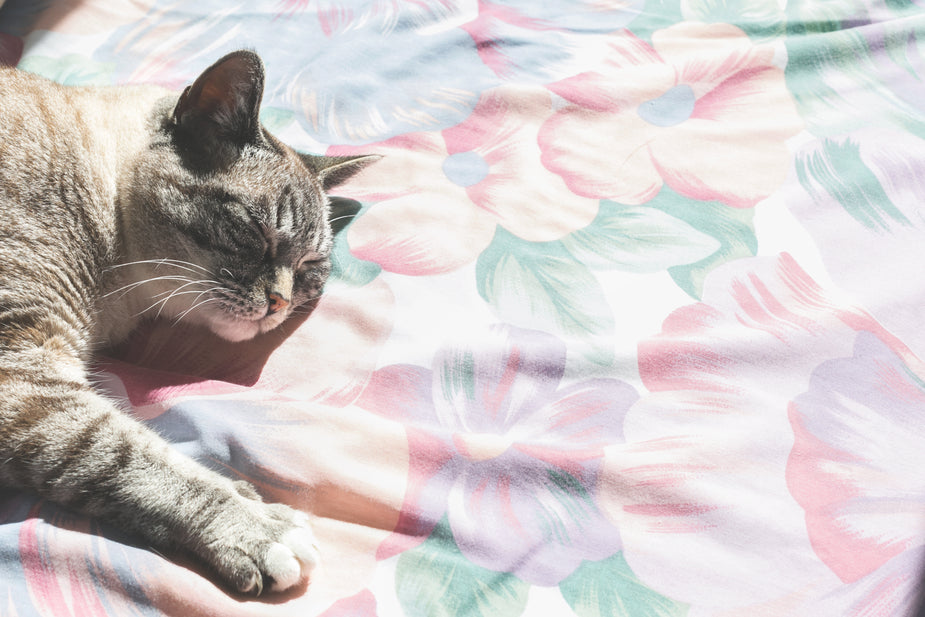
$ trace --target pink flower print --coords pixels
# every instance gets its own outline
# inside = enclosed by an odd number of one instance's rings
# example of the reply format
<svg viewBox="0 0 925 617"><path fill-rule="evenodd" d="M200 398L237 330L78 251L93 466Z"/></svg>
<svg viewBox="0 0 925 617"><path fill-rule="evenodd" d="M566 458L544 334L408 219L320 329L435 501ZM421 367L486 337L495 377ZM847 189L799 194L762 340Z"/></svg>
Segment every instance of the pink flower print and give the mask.
<svg viewBox="0 0 925 617"><path fill-rule="evenodd" d="M806 523L815 552L844 581L852 584L907 551L918 550L925 544L921 505L925 498L925 476L911 471L925 466L921 445L925 434L920 412L925 408L925 388L920 376L916 376L897 354L874 335L860 333L852 356L829 360L814 370L809 390L795 399L789 411L796 441L787 468L788 486L806 512Z"/></svg>
<svg viewBox="0 0 925 617"><path fill-rule="evenodd" d="M278 0L274 8L278 11L277 18L290 18L305 12L316 15L323 31L326 36L376 20L381 22L380 27L387 30L394 29L404 19L416 24L427 25L455 17L466 9L463 2L459 0L437 0L425 3L414 0Z"/></svg>
<svg viewBox="0 0 925 617"><path fill-rule="evenodd" d="M543 333L499 326L484 335L441 350L435 358L433 371L419 367L391 366L377 371L357 405L394 417L396 407L405 410L404 422L409 428L411 472L404 510L394 543L380 550L386 555L396 550L396 542L410 534L425 538L445 515L460 551L471 561L490 570L512 573L526 581L541 585L555 585L569 575L585 560L602 560L621 548L619 533L601 514L591 487L596 485L604 446L622 441L622 416L637 397L633 388L620 381L600 379L562 386L566 351L562 341Z"/></svg>
<svg viewBox="0 0 925 617"><path fill-rule="evenodd" d="M558 111L539 132L544 165L563 177L572 191L588 197L607 198L629 204L641 204L652 198L665 183L680 194L700 200L717 200L736 207L752 207L775 191L784 181L792 158L785 142L803 127L785 83L783 70L774 64L774 47L753 44L741 29L725 24L682 23L654 33L651 46L626 31L613 35L608 42L608 53L596 70L552 84L550 88L572 104Z"/></svg>
<svg viewBox="0 0 925 617"><path fill-rule="evenodd" d="M377 614L377 604L375 595L368 589L365 589L357 594L340 600L334 603L329 609L322 613L320 617L375 617Z"/></svg>
<svg viewBox="0 0 925 617"><path fill-rule="evenodd" d="M436 274L451 271L472 261L491 242L496 224L488 214L472 206L463 188L443 179L442 163L448 156L445 144L437 134L414 134L397 138L366 148L386 156L340 189L342 194L366 200L380 200L354 220L347 232L348 245L352 254L358 258L377 263L385 270L410 275ZM338 147L329 150L329 154L351 154L360 152L360 148Z"/></svg>
<svg viewBox="0 0 925 617"><path fill-rule="evenodd" d="M598 212L598 200L577 196L570 191L562 179L543 168L537 141L539 128L552 112L551 96L539 89L502 88L484 94L469 120L443 132L405 135L373 146L330 148L329 155L373 151L387 155L383 160L363 171L342 192L361 199L380 201L355 220L348 231L348 243L354 256L376 262L389 271L418 275L451 271L473 261L491 242L497 225L528 241L552 241L589 224Z"/></svg>
<svg viewBox="0 0 925 617"><path fill-rule="evenodd" d="M637 17L645 4L644 0L560 0L554 3L540 2L533 0L478 0L477 5L477 16L461 26L472 38L484 63L500 76L510 79L542 84L575 73L575 67L582 65L575 51L582 49L582 37L591 32L607 33L625 27Z"/></svg>
<svg viewBox="0 0 925 617"><path fill-rule="evenodd" d="M904 585L885 564L921 543L908 505L925 494L920 477L913 410L921 408L922 395L912 374L921 367L909 350L862 309L841 303L833 292L821 288L788 254L775 258L740 260L713 271L707 280L702 303L678 309L665 320L661 334L639 343L639 372L648 392L627 414L624 424L626 444L607 447L599 494L605 509L619 527L627 563L646 585L677 600L726 615L784 614L843 615L840 607L901 601ZM853 588L841 583L849 573Z"/></svg>

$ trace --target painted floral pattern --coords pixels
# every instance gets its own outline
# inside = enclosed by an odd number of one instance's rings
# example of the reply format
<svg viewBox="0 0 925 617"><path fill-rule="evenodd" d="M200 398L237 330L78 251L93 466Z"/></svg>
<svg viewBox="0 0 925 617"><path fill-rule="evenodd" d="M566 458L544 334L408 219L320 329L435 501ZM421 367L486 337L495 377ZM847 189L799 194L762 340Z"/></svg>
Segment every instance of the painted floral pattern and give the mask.
<svg viewBox="0 0 925 617"><path fill-rule="evenodd" d="M551 85L552 90L571 103L547 122L541 134L545 165L561 175L576 193L590 197L613 198L626 203L642 203L652 198L665 183L683 195L702 200L718 200L735 207L751 207L774 192L784 181L791 157L785 142L803 128L785 84L783 71L774 65L774 48L770 45L754 45L742 30L727 24L682 23L653 33L651 46L629 32L618 33L607 41L606 55L598 68ZM724 148L724 139L735 133L746 141ZM702 144L710 144L708 156L692 157L690 153L704 149ZM727 172L732 165L738 170L733 176ZM759 117L772 118L767 122L754 122Z"/></svg>
<svg viewBox="0 0 925 617"><path fill-rule="evenodd" d="M499 327L490 329L482 338L443 348L436 354L433 370L407 366L389 366L378 371L359 404L391 416L396 396L403 397L403 414L414 429L412 458L422 461L439 461L439 465L414 466L411 482L415 489L405 507L419 533L427 534L444 515L461 553L478 565L543 585L556 584L574 571L583 560L599 561L620 548L619 532L601 514L592 491L606 444L622 440L622 416L638 396L630 385L614 380L591 380L564 387L560 386L565 364L565 348L559 340L538 332Z"/></svg>
<svg viewBox="0 0 925 617"><path fill-rule="evenodd" d="M795 444L788 463L787 477L791 492L804 509L810 539L817 555L843 581L853 583L874 573L888 562L905 553L917 553L925 542L925 536L918 524L920 513L914 505L925 492L925 482L896 471L921 459L917 445L920 433L908 420L915 417L925 397L924 385L901 357L875 336L865 332L858 336L851 356L829 359L813 372L808 391L796 397L788 412L795 436ZM874 426L878 429L872 435L867 431ZM819 491L817 486L827 486L829 490Z"/></svg>
<svg viewBox="0 0 925 617"><path fill-rule="evenodd" d="M808 614L824 612L811 599L823 589L833 593L844 583L871 577L850 594L862 606L909 602L908 588L888 590L879 566L919 544L914 529L895 508L900 502L913 503L919 490L911 477L889 472L892 461L903 460L902 441L882 413L903 415L921 395L921 361L862 309L848 305L820 285L787 254L778 258L738 262L715 272L702 303L681 308L669 315L660 334L640 343L640 371L649 393L628 414L625 426L628 445L608 448L604 483L624 490L605 491L607 510L620 527L628 563L644 582L675 598L697 605L709 601L746 615L791 593ZM740 340L750 340L762 350L761 360L741 352ZM876 440L859 439L859 429L879 425ZM712 567L693 576L679 574L706 560ZM775 511L775 521L765 521L756 536L755 525L765 510ZM787 572L779 571L779 546L788 546ZM749 538L749 555L738 554L736 538ZM898 497L891 482L910 483ZM880 585L881 591L866 597L860 590ZM721 599L707 591L719 587L728 589ZM886 517L898 527L881 526Z"/></svg>
<svg viewBox="0 0 925 617"><path fill-rule="evenodd" d="M498 224L527 241L555 240L588 225L598 213L598 202L571 193L560 178L542 169L540 148L528 146L537 142L540 123L553 112L549 93L536 89L498 89L484 93L468 120L439 134L426 133L406 135L388 142L355 148L329 148L329 154L344 155L370 150L386 156L381 165L369 168L348 189L353 197L378 200L377 205L361 217L348 231L348 244L354 256L380 264L386 270L413 275L432 274L451 270L474 261L491 242ZM525 172L536 180L532 186L511 191ZM457 230L455 242L448 244L445 238L448 226ZM409 168L417 170L409 182L400 171Z"/></svg>
<svg viewBox="0 0 925 617"><path fill-rule="evenodd" d="M363 203L359 214L335 241L332 278L316 310L255 341L237 346L170 324L149 325L95 367L99 386L183 453L311 515L325 560L309 587L283 597L250 599L229 596L195 565L152 553L118 531L8 488L0 500L0 615L102 615L461 617L701 617L906 615L918 608L925 561L923 454L925 394L925 284L919 274L925 226L925 19L921 0L806 1L622 0L266 0L7 2L0 9L0 61L69 85L153 82L179 89L225 51L247 46L261 53L268 73L261 118L266 127L299 150L337 155L377 152L385 157L336 191Z"/></svg>
<svg viewBox="0 0 925 617"><path fill-rule="evenodd" d="M645 3L640 0L565 0L555 3L541 3L524 0L479 0L477 13L472 20L461 26L473 39L484 63L500 76L534 82L548 82L562 76L571 74L582 64L572 51L576 46L574 31L607 33L624 27L636 17Z"/></svg>

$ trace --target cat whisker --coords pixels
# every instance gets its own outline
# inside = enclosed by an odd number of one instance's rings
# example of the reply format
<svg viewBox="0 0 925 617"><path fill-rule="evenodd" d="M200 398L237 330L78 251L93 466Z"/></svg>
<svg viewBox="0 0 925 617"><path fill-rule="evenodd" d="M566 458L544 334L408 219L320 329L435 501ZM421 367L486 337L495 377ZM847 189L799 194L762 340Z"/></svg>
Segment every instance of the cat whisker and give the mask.
<svg viewBox="0 0 925 617"><path fill-rule="evenodd" d="M197 302L202 296L208 293L215 291L222 291L226 292L229 291L225 288L220 286L218 287L213 287L199 292L197 296L193 299L193 303ZM188 292L183 292L184 294L189 293L195 293L195 291ZM216 297L212 299L217 299Z"/></svg>
<svg viewBox="0 0 925 617"><path fill-rule="evenodd" d="M322 297L320 296L316 296L318 297L311 298L305 301L297 307L293 307L293 312L300 310L307 311L313 310L315 305L310 306L312 307L306 306Z"/></svg>
<svg viewBox="0 0 925 617"><path fill-rule="evenodd" d="M200 296L211 291L223 289L219 287L213 287L208 289L202 290L196 289L185 291L172 290L168 292L163 292L151 298L160 298L163 300L168 300L177 296L196 294ZM169 296L168 298L163 298L163 296Z"/></svg>
<svg viewBox="0 0 925 617"><path fill-rule="evenodd" d="M146 264L155 264L155 269L162 265L167 265L193 272L198 271L210 274L208 269L192 262L167 258L151 259L128 262L111 266L106 269L107 271L119 268L130 266Z"/></svg>
<svg viewBox="0 0 925 617"><path fill-rule="evenodd" d="M332 224L338 221L346 219L350 219L355 218L356 214L348 214L350 215L345 215L334 218L329 220L329 223Z"/></svg>
<svg viewBox="0 0 925 617"><path fill-rule="evenodd" d="M309 314L315 310L318 304L313 304L310 306L308 305L315 302L321 298L323 294L319 294L302 302L299 306L295 307L291 310L291 314L295 315L298 314Z"/></svg>
<svg viewBox="0 0 925 617"><path fill-rule="evenodd" d="M197 294L193 301L196 302L202 295L222 288L213 287L205 290L193 290L180 292L175 290L168 296L158 301L137 315L139 316L152 309L159 304L160 306L154 319L158 319L169 301L175 297L184 295Z"/></svg>
<svg viewBox="0 0 925 617"><path fill-rule="evenodd" d="M163 296L184 293L199 293L198 290L194 290L185 292L180 291L194 284L200 284L204 285L209 284L221 286L220 282L207 279L203 279L201 280L191 280L178 288L153 295L152 298L159 298Z"/></svg>
<svg viewBox="0 0 925 617"><path fill-rule="evenodd" d="M170 299L170 295L168 297L161 299L139 312L134 314L132 317L135 318L140 317L160 304L162 309L164 303L166 303ZM159 308L158 315L161 313Z"/></svg>
<svg viewBox="0 0 925 617"><path fill-rule="evenodd" d="M211 274L210 270L196 263L187 261L168 258L160 258L162 259L148 260L149 261L155 263L155 268L165 265L186 269L190 271L198 270L199 271L207 274ZM146 260L144 260L135 263L142 263Z"/></svg>
<svg viewBox="0 0 925 617"><path fill-rule="evenodd" d="M219 298L211 297L194 304L189 308L178 316L173 322L173 325L177 325L185 316L194 310L210 302L217 301Z"/></svg>
<svg viewBox="0 0 925 617"><path fill-rule="evenodd" d="M171 299L177 296L189 293L195 293L199 294L193 300L194 303L203 295L212 291L224 289L223 287L219 286L203 290L192 290L187 292L179 291L190 284L188 284L180 287L175 290L169 295L167 297L160 301L161 305L155 317L155 319L159 318L163 310Z"/></svg>
<svg viewBox="0 0 925 617"><path fill-rule="evenodd" d="M106 298L124 290L124 292L121 297L128 293L130 291L142 285L153 282L162 280L183 281L188 283L197 282L188 277L180 275L166 275L158 277L154 277L140 281L133 282L117 289L109 292L101 296L101 298Z"/></svg>
<svg viewBox="0 0 925 617"><path fill-rule="evenodd" d="M154 319L157 319L160 315L167 302L172 298L174 294L172 294L155 302L146 308L133 315L133 319L139 317L150 311L156 307L159 307Z"/></svg>
<svg viewBox="0 0 925 617"><path fill-rule="evenodd" d="M180 290L188 286L200 282L198 281L190 281L179 287L157 295L152 297L166 296L155 302L143 310L132 316L138 318L154 308L159 306L158 311L155 317L156 318L160 317L161 312L166 305L173 297L188 292L181 292ZM193 290L189 293L199 293L199 290Z"/></svg>

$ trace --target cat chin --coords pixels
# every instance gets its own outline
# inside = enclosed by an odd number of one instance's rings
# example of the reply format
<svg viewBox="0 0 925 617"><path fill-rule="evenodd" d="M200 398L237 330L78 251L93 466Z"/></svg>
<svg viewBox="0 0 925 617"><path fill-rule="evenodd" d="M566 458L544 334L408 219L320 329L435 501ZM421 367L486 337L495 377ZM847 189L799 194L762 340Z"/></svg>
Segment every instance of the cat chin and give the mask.
<svg viewBox="0 0 925 617"><path fill-rule="evenodd" d="M222 338L231 342L240 342L252 339L262 331L258 322L250 322L240 321L232 322L214 321L206 325L212 332Z"/></svg>
<svg viewBox="0 0 925 617"><path fill-rule="evenodd" d="M246 320L231 318L224 318L210 319L205 325L216 335L231 342L240 342L249 340L260 334L267 332L275 328L285 320L285 316L281 314L257 320Z"/></svg>

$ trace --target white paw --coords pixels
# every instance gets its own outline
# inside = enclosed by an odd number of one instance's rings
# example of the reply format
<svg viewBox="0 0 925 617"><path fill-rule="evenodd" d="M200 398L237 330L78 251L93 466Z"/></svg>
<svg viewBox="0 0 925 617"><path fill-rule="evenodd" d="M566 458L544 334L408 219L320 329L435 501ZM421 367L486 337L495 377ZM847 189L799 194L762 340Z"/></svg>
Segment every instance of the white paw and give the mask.
<svg viewBox="0 0 925 617"><path fill-rule="evenodd" d="M306 515L281 504L268 504L240 497L235 503L238 507L227 509L215 523L215 535L203 545L210 549L204 557L233 590L250 595L259 595L265 591L281 592L292 588L305 581L320 562L319 550Z"/></svg>
<svg viewBox="0 0 925 617"><path fill-rule="evenodd" d="M308 527L299 527L286 532L280 541L271 545L265 557L264 573L273 581L271 591L283 591L296 585L309 576L311 572L318 564L320 560L320 556L314 536Z"/></svg>

